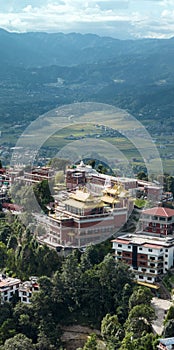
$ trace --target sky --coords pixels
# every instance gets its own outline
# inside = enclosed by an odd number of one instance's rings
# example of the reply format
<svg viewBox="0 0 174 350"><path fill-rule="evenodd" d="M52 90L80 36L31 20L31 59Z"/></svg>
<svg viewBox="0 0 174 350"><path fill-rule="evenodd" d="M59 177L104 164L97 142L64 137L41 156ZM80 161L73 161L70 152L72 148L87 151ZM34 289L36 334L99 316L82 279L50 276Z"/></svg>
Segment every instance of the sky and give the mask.
<svg viewBox="0 0 174 350"><path fill-rule="evenodd" d="M16 32L42 31L49 32L61 32L68 33L72 32L85 33L92 33L104 36L110 36L115 38L124 39L155 38L169 38L174 36L174 0L54 0L7 0L9 1L0 0L0 27L9 31Z"/></svg>

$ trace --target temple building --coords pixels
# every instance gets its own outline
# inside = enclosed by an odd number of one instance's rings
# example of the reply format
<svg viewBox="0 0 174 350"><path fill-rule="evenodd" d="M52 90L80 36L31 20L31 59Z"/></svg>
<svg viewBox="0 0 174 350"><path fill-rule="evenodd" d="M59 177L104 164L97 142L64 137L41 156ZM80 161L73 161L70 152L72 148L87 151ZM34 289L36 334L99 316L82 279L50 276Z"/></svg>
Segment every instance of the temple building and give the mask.
<svg viewBox="0 0 174 350"><path fill-rule="evenodd" d="M112 187L109 185L104 187L101 195L95 195L85 186L77 189L69 194L67 199L61 200L55 205L55 212L47 217L47 231L50 230L46 237L48 242L59 245L85 246L91 243L98 243L110 237L122 227L127 220L133 208L133 200L130 196L129 192L125 190L122 185L115 185Z"/></svg>

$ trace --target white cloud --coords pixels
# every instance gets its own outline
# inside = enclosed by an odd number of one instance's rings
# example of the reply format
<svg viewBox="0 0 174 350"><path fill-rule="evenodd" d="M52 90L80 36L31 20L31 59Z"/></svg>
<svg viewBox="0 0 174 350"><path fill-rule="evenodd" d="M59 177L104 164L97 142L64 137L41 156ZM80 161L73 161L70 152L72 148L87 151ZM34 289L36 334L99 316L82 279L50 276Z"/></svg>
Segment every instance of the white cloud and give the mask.
<svg viewBox="0 0 174 350"><path fill-rule="evenodd" d="M60 31L69 32L76 31L84 33L91 32L103 35L108 35L121 38L138 37L169 37L174 35L174 30L171 21L174 17L174 0L83 0L57 0L53 1L49 0L11 0L7 2L0 0L0 27L13 31L43 31L56 32Z"/></svg>

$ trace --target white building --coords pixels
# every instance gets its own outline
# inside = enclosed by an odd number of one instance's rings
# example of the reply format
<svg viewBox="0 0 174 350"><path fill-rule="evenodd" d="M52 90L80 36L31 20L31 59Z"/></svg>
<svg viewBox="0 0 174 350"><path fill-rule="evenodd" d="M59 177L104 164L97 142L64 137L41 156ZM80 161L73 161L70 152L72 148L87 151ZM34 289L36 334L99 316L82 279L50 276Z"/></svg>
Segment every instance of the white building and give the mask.
<svg viewBox="0 0 174 350"><path fill-rule="evenodd" d="M173 266L174 262L174 237L169 236L163 237L156 237L139 233L134 234L126 234L122 236L118 237L112 241L116 261L121 260L128 264L133 271L135 275L136 280L143 282L154 283L158 281L159 275L165 273Z"/></svg>
<svg viewBox="0 0 174 350"><path fill-rule="evenodd" d="M31 302L30 300L32 296L33 292L37 292L39 290L39 286L37 282L37 277L31 277L29 281L26 281L20 284L19 289L19 298L21 302L28 304Z"/></svg>
<svg viewBox="0 0 174 350"><path fill-rule="evenodd" d="M20 279L16 278L8 277L4 274L0 274L0 293L1 303L6 302L8 302L12 300L13 295L17 293L18 289L19 289Z"/></svg>

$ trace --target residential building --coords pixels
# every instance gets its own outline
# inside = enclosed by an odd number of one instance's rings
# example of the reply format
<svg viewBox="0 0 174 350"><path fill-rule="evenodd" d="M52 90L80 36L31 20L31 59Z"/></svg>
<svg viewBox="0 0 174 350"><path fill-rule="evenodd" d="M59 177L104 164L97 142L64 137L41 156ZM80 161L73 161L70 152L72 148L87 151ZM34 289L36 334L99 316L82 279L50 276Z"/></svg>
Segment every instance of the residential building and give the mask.
<svg viewBox="0 0 174 350"><path fill-rule="evenodd" d="M0 274L0 293L1 303L6 302L7 302L11 301L13 296L18 292L20 281L21 283L20 279L16 278L9 277L4 274Z"/></svg>
<svg viewBox="0 0 174 350"><path fill-rule="evenodd" d="M170 235L174 234L174 210L169 208L159 207L155 207L153 208L147 209L142 211L142 214L140 218L139 224L139 229L144 232L156 234L161 235Z"/></svg>
<svg viewBox="0 0 174 350"><path fill-rule="evenodd" d="M167 338L159 339L158 349L161 350L173 350L174 348L174 337L170 337L172 338Z"/></svg>
<svg viewBox="0 0 174 350"><path fill-rule="evenodd" d="M135 275L137 281L153 283L157 282L159 279L159 275L166 273L173 266L174 262L174 237L169 236L163 237L155 236L151 236L138 232L133 234L129 233L118 237L112 241L114 252L115 259L118 261L122 261L129 265L133 271Z"/></svg>
<svg viewBox="0 0 174 350"><path fill-rule="evenodd" d="M31 277L30 277L29 281L22 282L19 286L18 294L19 296L19 300L24 303L28 304L31 303L31 298L33 294L33 292L38 292L39 288L39 285L37 281L38 279L39 278L33 276Z"/></svg>

